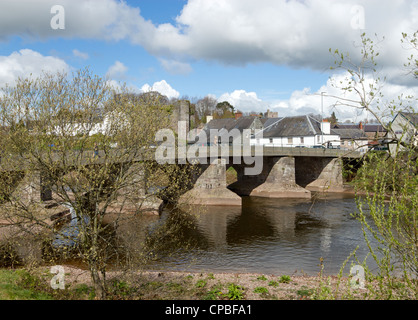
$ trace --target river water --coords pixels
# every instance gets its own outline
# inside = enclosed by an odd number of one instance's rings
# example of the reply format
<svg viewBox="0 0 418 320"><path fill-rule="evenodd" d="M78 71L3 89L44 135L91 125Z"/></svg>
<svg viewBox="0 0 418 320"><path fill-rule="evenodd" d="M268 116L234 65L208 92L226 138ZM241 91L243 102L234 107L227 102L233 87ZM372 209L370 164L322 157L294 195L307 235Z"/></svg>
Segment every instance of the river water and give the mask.
<svg viewBox="0 0 418 320"><path fill-rule="evenodd" d="M337 274L345 261L357 246L356 256L362 262L368 253L360 223L351 215L356 212L356 205L353 196L340 194L320 199L310 200L260 198L254 197L244 197L242 207L208 207L202 212L198 212L192 221L180 229L182 244L177 246L168 241L164 249L156 253L157 259L147 266L152 269L163 270L221 272L251 272L271 274L299 274L316 275L321 269L319 259L323 259L324 274ZM163 215L158 222L153 222L154 226L168 219ZM369 265L373 270L373 262L370 256L367 260ZM343 272L348 272L350 263Z"/></svg>

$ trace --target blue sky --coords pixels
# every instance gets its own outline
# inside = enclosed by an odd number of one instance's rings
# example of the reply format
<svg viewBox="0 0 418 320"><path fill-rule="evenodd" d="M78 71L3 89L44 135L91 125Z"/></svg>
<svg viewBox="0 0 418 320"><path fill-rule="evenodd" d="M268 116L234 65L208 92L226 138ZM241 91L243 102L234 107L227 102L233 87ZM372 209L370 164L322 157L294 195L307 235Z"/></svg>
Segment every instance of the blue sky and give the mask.
<svg viewBox="0 0 418 320"><path fill-rule="evenodd" d="M402 74L401 68L409 52L400 45L401 32L412 33L418 29L418 0L399 0L367 1L313 0L307 1L283 0L88 0L3 0L0 4L0 85L13 83L18 76L26 76L30 73L37 74L42 70L55 71L61 69L70 71L88 66L98 75L107 76L115 82L125 82L138 92L150 87L172 97L202 98L209 94L220 100L226 100L242 111L264 111L268 108L282 115L321 113L320 92L335 95L341 94L329 83L329 76L338 79L344 75L328 70L334 61L327 50L331 47L356 53L354 43L362 32L386 36L379 49L382 53L379 63L388 79L385 88L388 100L404 92L417 93L417 81ZM340 119L358 120L365 115L346 107L334 108L335 100L325 99L325 114L335 111ZM57 15L50 12L52 6L59 4L66 23L63 29L53 29L50 23Z"/></svg>

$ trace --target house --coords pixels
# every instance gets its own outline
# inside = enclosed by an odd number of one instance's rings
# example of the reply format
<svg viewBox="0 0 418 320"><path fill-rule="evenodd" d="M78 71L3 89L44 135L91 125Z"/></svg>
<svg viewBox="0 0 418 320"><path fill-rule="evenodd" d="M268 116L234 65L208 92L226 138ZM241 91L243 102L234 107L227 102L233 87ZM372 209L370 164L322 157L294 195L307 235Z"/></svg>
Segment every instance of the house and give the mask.
<svg viewBox="0 0 418 320"><path fill-rule="evenodd" d="M394 133L388 132L387 140L401 141L414 146L418 148L418 113L403 112L399 112L394 118L391 123L391 128ZM389 149L392 154L395 154L397 149L397 143L389 143ZM402 145L399 149L403 149Z"/></svg>
<svg viewBox="0 0 418 320"><path fill-rule="evenodd" d="M387 132L381 124L363 124L362 127L364 132L368 138L369 139L369 143L373 143L371 142L376 141L385 137Z"/></svg>
<svg viewBox="0 0 418 320"><path fill-rule="evenodd" d="M325 121L321 122L309 115L299 116L276 118L270 118L264 121L264 129L260 132L255 134L252 140L252 144L257 145L261 144L267 146L296 147L327 147L336 148L340 147L340 136L331 127L330 123Z"/></svg>
<svg viewBox="0 0 418 320"><path fill-rule="evenodd" d="M247 134L246 138L250 139L256 132L264 128L262 123L259 117L247 116L241 116L243 117L236 118L214 119L207 123L203 129L200 133L200 135L206 135L207 141L213 143L232 143L232 133L243 135L244 130L249 130Z"/></svg>
<svg viewBox="0 0 418 320"><path fill-rule="evenodd" d="M379 141L384 138L387 132L381 124L374 124L368 123L364 124L361 122L357 124L342 124L338 123L333 126L333 129L341 134L341 147L349 150L353 149L358 150L360 149L366 151L366 144L369 147L379 145Z"/></svg>
<svg viewBox="0 0 418 320"><path fill-rule="evenodd" d="M369 143L369 139L363 130L356 128L333 128L334 132L340 136L341 143L340 144L340 148L346 150L352 150L356 151L365 152L368 150Z"/></svg>

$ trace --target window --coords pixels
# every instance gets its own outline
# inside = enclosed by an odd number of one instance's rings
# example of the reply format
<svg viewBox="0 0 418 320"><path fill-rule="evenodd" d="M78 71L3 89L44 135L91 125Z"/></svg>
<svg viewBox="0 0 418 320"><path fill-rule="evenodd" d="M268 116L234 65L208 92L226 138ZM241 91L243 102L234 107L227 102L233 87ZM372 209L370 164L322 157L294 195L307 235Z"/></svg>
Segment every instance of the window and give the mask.
<svg viewBox="0 0 418 320"><path fill-rule="evenodd" d="M291 138L288 138L288 144L293 144L293 138L289 137Z"/></svg>
<svg viewBox="0 0 418 320"><path fill-rule="evenodd" d="M300 137L300 143L303 144L304 144L304 137Z"/></svg>
<svg viewBox="0 0 418 320"><path fill-rule="evenodd" d="M317 143L320 143L320 136L317 136Z"/></svg>
<svg viewBox="0 0 418 320"><path fill-rule="evenodd" d="M273 143L273 138L270 138L269 141L271 143Z"/></svg>

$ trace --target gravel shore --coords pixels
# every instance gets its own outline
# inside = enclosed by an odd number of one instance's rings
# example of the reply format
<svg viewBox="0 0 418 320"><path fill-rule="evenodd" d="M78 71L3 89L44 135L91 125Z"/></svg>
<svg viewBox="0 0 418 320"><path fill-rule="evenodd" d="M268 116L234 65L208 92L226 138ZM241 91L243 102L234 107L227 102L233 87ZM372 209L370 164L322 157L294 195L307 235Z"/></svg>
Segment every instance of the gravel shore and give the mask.
<svg viewBox="0 0 418 320"><path fill-rule="evenodd" d="M133 297L134 299L149 300L202 300L206 299L223 300L231 300L231 290L235 290L240 294L238 298L245 300L300 300L342 298L349 292L351 298L361 299L363 290L354 290L347 285L347 278L340 279L335 276L328 276L280 275L245 273L213 273L161 271L139 271L137 272L107 272L107 279L126 283L129 287L140 288L138 295ZM75 287L80 284L91 285L90 275L88 271L70 266L64 266L66 284ZM338 290L339 294L334 295Z"/></svg>

